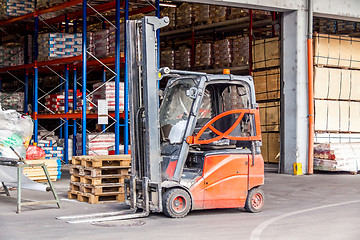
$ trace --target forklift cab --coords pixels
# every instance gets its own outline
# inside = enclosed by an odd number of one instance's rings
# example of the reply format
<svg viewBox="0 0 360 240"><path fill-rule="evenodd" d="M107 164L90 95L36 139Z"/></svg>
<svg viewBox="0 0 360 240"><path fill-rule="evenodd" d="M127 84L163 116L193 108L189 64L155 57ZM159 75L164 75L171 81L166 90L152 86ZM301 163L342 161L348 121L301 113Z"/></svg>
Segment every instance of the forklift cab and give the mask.
<svg viewBox="0 0 360 240"><path fill-rule="evenodd" d="M175 217L186 211L186 202L190 200L192 210L199 209L244 207L248 210L254 212L260 211L263 205L263 193L257 187L263 184L263 160L260 153L260 144L261 138L259 118L259 114L255 100L253 83L251 77L243 77L227 74L225 75L181 76L170 79L165 90L159 114L161 137L161 150L162 160L161 169L163 182L172 181L179 181L182 190L191 197L179 196L177 200L173 200L173 207L177 203L180 207L172 209L166 206L166 201L163 207L165 214ZM246 204L247 196L252 189L256 198L248 201L253 203ZM176 178L178 168L182 166L181 176ZM166 212L167 207L171 212Z"/></svg>

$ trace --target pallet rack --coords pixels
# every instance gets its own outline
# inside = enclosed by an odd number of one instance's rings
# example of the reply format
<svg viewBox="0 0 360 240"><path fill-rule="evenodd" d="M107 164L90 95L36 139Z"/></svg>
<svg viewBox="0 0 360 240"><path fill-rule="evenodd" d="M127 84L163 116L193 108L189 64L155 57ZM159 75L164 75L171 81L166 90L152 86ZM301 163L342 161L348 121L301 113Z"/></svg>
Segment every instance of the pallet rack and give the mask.
<svg viewBox="0 0 360 240"><path fill-rule="evenodd" d="M129 141L128 130L128 110L128 95L127 88L128 80L125 71L124 84L125 82L124 105L124 112L120 112L119 107L119 93L120 71L123 66L126 70L127 63L126 50L126 43L124 47L125 52L124 57L120 57L120 22L121 16L125 21L132 15L153 11L156 7L151 5L129 11L129 0L101 1L104 3L96 4L96 0L74 0L59 4L55 6L40 10L36 10L32 13L27 14L0 22L0 27L5 27L11 24L17 24L24 23L29 26L24 35L28 35L28 30L32 30L34 34L34 62L30 63L26 58L23 65L10 67L0 68L0 74L8 73L24 84L24 112L28 114L27 107L29 100L29 74L33 73L33 103L32 116L34 120L34 142L37 143L38 139L38 121L41 119L60 119L60 125L55 129L60 128L60 133L64 132L64 158L66 165L68 162L68 150L69 126L73 126L74 141L75 141L77 132L77 125L81 126L82 142L82 155L86 153L86 130L87 119L92 119L97 118L97 114L90 114L86 112L86 102L89 101L85 95L90 91L86 90L88 69L94 69L100 66L102 67L102 83L115 79L115 112L109 114L109 118L114 119L115 131L115 154L119 154L120 134L120 127L124 127L123 135L124 141L124 150L127 154ZM38 61L38 45L37 40L40 27L50 27L55 24L65 22L65 32L69 32L69 23L73 20L73 32L77 33L78 23L79 19L86 19L92 15L96 15L104 22L108 22L113 25L110 21L115 21L115 56L99 59L87 51L87 21L82 21L82 54L74 57L61 58L47 61ZM59 77L60 83L57 87L63 86L65 91L65 97L64 101L65 111L61 114L52 112L48 114L39 114L38 109L38 104L42 105L39 101L39 90L42 91L38 86L39 72L51 72ZM69 93L70 72L72 72L74 79L74 101L73 105L76 106L76 96L77 84L81 85L82 99L83 103L81 113L69 113ZM54 13L61 10L67 13L61 13L47 20L41 20L41 16L48 13ZM23 81L11 73L15 71L25 75ZM115 10L115 16L105 17L102 13ZM106 71L114 73L114 76L110 80L106 80ZM81 84L79 84L77 79L78 69L81 69ZM159 0L156 1L157 11L157 15L160 15ZM101 133L108 129L103 124ZM120 124L120 119L124 119L124 124ZM26 56L28 49L26 43L25 50ZM74 155L76 155L76 148L74 143ZM81 118L81 125L76 120ZM68 124L71 119L73 121L72 125ZM94 59L88 61L89 56ZM48 94L56 88L47 93L43 92L44 94ZM57 73L63 71L63 75ZM124 37L126 42L126 33Z"/></svg>
<svg viewBox="0 0 360 240"><path fill-rule="evenodd" d="M161 38L166 40L179 39L190 39L191 43L191 49L192 69L194 66L194 58L196 42L196 38L209 33L237 31L240 29L248 29L249 47L249 64L243 66L229 67L230 71L240 74L247 73L251 76L252 70L252 45L254 38L254 32L257 31L258 32L263 31L259 28L265 27L271 25L271 30L273 37L275 34L275 25L280 23L275 12L271 12L271 19L258 20L254 20L253 15L253 10L249 9L248 17L246 16L239 18L223 21L213 23L201 24L196 25L193 19L191 25L187 27L172 30L168 30L164 29L160 34ZM201 69L201 71L211 74L217 74L222 73L223 69L216 68L214 69Z"/></svg>

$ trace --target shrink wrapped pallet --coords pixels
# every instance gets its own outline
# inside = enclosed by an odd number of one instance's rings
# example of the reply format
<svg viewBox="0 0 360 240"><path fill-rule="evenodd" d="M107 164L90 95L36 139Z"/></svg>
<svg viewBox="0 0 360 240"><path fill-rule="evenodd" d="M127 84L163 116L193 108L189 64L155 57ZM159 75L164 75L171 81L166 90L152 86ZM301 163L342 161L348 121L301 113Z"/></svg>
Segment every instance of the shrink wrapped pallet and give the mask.
<svg viewBox="0 0 360 240"><path fill-rule="evenodd" d="M45 97L45 102L44 104L46 108L44 109L55 112L59 112L64 111L65 101L65 96L64 92L62 92L58 94L50 94ZM76 94L77 96L77 104L74 109L73 100L73 90L69 89L68 97L69 107L69 111L73 111L73 112L82 110L82 93L78 89ZM90 110L93 106L94 105L88 102L87 105L87 109ZM92 100L92 96L87 96L89 97L91 101Z"/></svg>
<svg viewBox="0 0 360 240"><path fill-rule="evenodd" d="M212 43L199 43L196 45L195 52L195 66L200 67L206 67L211 66L212 62L211 63L212 57Z"/></svg>
<svg viewBox="0 0 360 240"><path fill-rule="evenodd" d="M111 56L115 55L115 28L111 26L107 29L102 30L94 32L93 33L93 44L94 52L95 56L100 57ZM124 28L120 28L120 51L123 52L124 50Z"/></svg>
<svg viewBox="0 0 360 240"><path fill-rule="evenodd" d="M175 53L175 65L176 69L180 69L182 70L191 68L191 49L185 46L181 46Z"/></svg>
<svg viewBox="0 0 360 240"><path fill-rule="evenodd" d="M248 9L236 8L232 7L229 12L228 19L235 19L245 17L247 17L249 13Z"/></svg>
<svg viewBox="0 0 360 240"><path fill-rule="evenodd" d="M20 92L8 93L0 92L0 99L1 107L8 110L11 109L21 112L24 110L24 92Z"/></svg>
<svg viewBox="0 0 360 240"><path fill-rule="evenodd" d="M24 63L24 49L21 47L16 46L8 47L4 46L0 46L0 67L5 67L12 66L23 65Z"/></svg>
<svg viewBox="0 0 360 240"><path fill-rule="evenodd" d="M101 133L103 134L95 133L88 133L86 137L86 155L108 155L108 151L109 147L114 146L115 142L115 134L113 133ZM76 142L77 155L82 155L82 136L83 135L79 134L76 137L77 141Z"/></svg>
<svg viewBox="0 0 360 240"><path fill-rule="evenodd" d="M323 66L338 67L349 68L360 69L360 39L352 37L331 35L327 34L314 34L314 64Z"/></svg>
<svg viewBox="0 0 360 240"><path fill-rule="evenodd" d="M214 63L215 67L223 68L224 67L228 67L231 65L232 59L232 40L230 39L224 39L222 40L221 40L214 42L213 47Z"/></svg>
<svg viewBox="0 0 360 240"><path fill-rule="evenodd" d="M278 68L274 68L276 69L264 70L265 71L252 72L255 87L256 97L257 101L267 100L271 100L280 99L280 69Z"/></svg>
<svg viewBox="0 0 360 240"><path fill-rule="evenodd" d="M16 17L30 13L34 12L34 0L0 0L0 18L11 17Z"/></svg>
<svg viewBox="0 0 360 240"><path fill-rule="evenodd" d="M235 67L240 66L244 66L248 65L249 61L249 38L247 37L237 37L232 40L232 66Z"/></svg>
<svg viewBox="0 0 360 240"><path fill-rule="evenodd" d="M360 151L360 143L326 143L320 144L315 145L314 150L314 170L339 171L343 171L358 172L360 169L360 161L359 157Z"/></svg>
<svg viewBox="0 0 360 240"><path fill-rule="evenodd" d="M39 51L38 60L40 61L58 58L66 57L70 57L77 56L82 54L82 34L76 33L77 34L61 33L46 33L44 34L40 34L38 39Z"/></svg>
<svg viewBox="0 0 360 240"><path fill-rule="evenodd" d="M227 13L228 7L224 7L212 5L210 7L210 19L213 23L226 21L227 17Z"/></svg>
<svg viewBox="0 0 360 240"><path fill-rule="evenodd" d="M207 23L211 23L210 14L210 7L209 5L199 4L195 4L194 6L193 4L194 14L194 23L199 24Z"/></svg>
<svg viewBox="0 0 360 240"><path fill-rule="evenodd" d="M92 89L96 92L93 93L93 101L96 105L99 99L107 100L108 106L108 110L111 111L115 111L115 81L109 81L111 82L102 83L102 82L94 84ZM124 111L124 83L120 81L119 90L119 107L120 111Z"/></svg>
<svg viewBox="0 0 360 240"><path fill-rule="evenodd" d="M161 67L169 67L170 69L174 69L175 67L175 51L171 49L164 49L166 50L162 50L161 53L160 63Z"/></svg>
<svg viewBox="0 0 360 240"><path fill-rule="evenodd" d="M184 27L188 26L192 24L193 12L193 5L186 3L182 3L177 9L177 11L176 18L177 16L176 25L179 27Z"/></svg>
<svg viewBox="0 0 360 240"><path fill-rule="evenodd" d="M279 67L280 65L280 42L278 37L266 39L257 40L253 41L252 51L253 69L258 69L274 67Z"/></svg>
<svg viewBox="0 0 360 240"><path fill-rule="evenodd" d="M168 25L164 28L167 29L167 28L171 29L174 29L176 26L176 8L170 7L168 7L161 10L161 17L165 17L165 16L169 17L169 21L170 21Z"/></svg>

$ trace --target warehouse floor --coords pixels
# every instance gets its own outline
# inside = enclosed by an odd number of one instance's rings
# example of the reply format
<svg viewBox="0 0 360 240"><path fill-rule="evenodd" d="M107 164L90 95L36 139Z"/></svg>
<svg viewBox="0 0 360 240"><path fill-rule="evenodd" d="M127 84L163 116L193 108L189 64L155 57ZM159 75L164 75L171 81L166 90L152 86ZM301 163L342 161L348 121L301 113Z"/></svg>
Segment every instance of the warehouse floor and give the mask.
<svg viewBox="0 0 360 240"><path fill-rule="evenodd" d="M106 239L231 239L293 239L359 239L360 233L360 187L359 189L360 175L351 175L347 173L329 174L322 173L309 176L295 176L275 174L269 166L266 175L266 184L264 188L266 196L266 205L262 213L252 214L236 209L199 211L190 213L185 219L171 219L159 214L153 214L145 219L110 222L101 225L81 224L69 224L64 221L56 220L55 217L67 215L112 211L116 211L121 208L121 204L103 204L93 205L77 202L66 198L69 180L69 174L65 172L62 179L54 183L62 201L62 209L58 209L53 205L24 207L22 214L16 214L16 191L11 191L12 197L0 196L0 239ZM51 198L49 193L30 191L24 190L24 196L39 199Z"/></svg>

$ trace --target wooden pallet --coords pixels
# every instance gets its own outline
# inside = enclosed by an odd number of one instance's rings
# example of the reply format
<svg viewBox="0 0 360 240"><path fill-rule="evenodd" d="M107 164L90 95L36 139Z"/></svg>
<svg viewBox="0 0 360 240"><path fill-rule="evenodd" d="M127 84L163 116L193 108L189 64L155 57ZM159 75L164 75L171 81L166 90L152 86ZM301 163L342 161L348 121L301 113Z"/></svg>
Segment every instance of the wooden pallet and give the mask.
<svg viewBox="0 0 360 240"><path fill-rule="evenodd" d="M112 183L101 185L93 186L95 185L86 184L75 182L71 182L70 185L70 190L76 191L84 193L90 193L94 195L98 195L99 196L105 194L117 194L124 193L124 184L118 183Z"/></svg>
<svg viewBox="0 0 360 240"><path fill-rule="evenodd" d="M124 193L118 193L114 194L112 193L109 194L109 193L102 195L95 195L88 193L83 193L78 191L70 190L68 192L68 198L71 199L75 199L81 202L86 202L90 204L109 203L124 202Z"/></svg>
<svg viewBox="0 0 360 240"><path fill-rule="evenodd" d="M131 159L130 155L106 155L104 156L76 156L72 158L72 162L70 162L74 165L80 165L86 167L98 168L103 167L129 166L130 166L131 163Z"/></svg>
<svg viewBox="0 0 360 240"><path fill-rule="evenodd" d="M126 176L129 175L129 171L130 167L124 166L113 166L97 168L86 167L79 165L71 165L70 168L70 174L75 175L83 176L98 177L105 177L111 175L122 175Z"/></svg>
<svg viewBox="0 0 360 240"><path fill-rule="evenodd" d="M91 177L87 176L71 175L71 181L74 182L78 182L80 183L94 185L94 186L107 184L112 183L124 183L124 179L127 178L128 178L128 176L118 175L111 175L104 177Z"/></svg>

